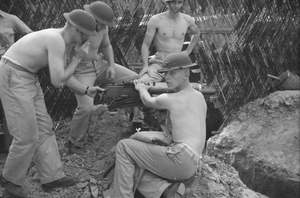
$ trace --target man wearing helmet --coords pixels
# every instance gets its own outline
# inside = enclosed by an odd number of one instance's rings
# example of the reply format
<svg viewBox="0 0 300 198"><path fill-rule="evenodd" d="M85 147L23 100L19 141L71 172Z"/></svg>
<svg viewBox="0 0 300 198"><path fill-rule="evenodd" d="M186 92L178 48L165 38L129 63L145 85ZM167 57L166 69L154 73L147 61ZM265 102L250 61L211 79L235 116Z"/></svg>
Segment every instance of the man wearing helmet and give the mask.
<svg viewBox="0 0 300 198"><path fill-rule="evenodd" d="M27 193L23 190L21 186L24 182L27 171L32 160L34 160L38 175L40 181L44 190L50 190L57 187L63 187L72 185L76 182L75 178L68 177L64 174L56 140L55 134L52 130L52 122L45 105L43 92L38 81L37 72L46 67L49 67L51 83L56 87L61 88L71 76L78 64L87 54L90 45L86 42L89 37L96 34L95 29L96 24L92 15L85 11L76 9L69 13L63 14L67 21L66 25L62 28L50 28L30 33L21 38L10 47L1 58L0 67L0 95L4 110L9 131L13 139L0 180L1 185L7 192L15 197L27 197ZM66 65L64 60L66 45L74 44L77 43L76 49L73 57L69 64Z"/></svg>
<svg viewBox="0 0 300 198"><path fill-rule="evenodd" d="M163 75L159 74L157 70L162 68L162 62L166 56L172 53L182 52L188 55L191 53L198 40L200 35L199 30L195 23L193 18L186 14L179 12L183 9L184 0L163 0L163 2L167 4L168 9L166 12L160 13L151 17L147 25L147 29L141 49L141 59L143 64L143 68L139 74L141 81L146 83L151 82L159 82L163 80ZM138 126L141 122L143 115L136 107L133 119L134 125ZM191 34L192 36L189 45L183 52L182 49L186 33L187 34ZM153 40L153 42L157 52L149 60L149 47Z"/></svg>
<svg viewBox="0 0 300 198"><path fill-rule="evenodd" d="M181 197L184 193L184 185L179 182L185 180L195 174L205 144L206 136L206 116L207 106L203 94L191 87L189 83L190 67L195 66L187 55L183 53L174 53L167 56L163 62L163 68L157 71L163 74L168 88L174 90L174 93L165 93L153 98L148 91L150 86L146 85L139 80L134 80L135 88L139 92L141 99L145 106L157 109L166 109L168 112L166 130L163 132L137 132L129 139L124 139L118 142L116 150L116 163L115 168L114 183L106 198L113 197L132 198L136 189L146 197L159 197L168 198ZM173 183L168 182L171 180L178 181ZM164 144L159 143L164 141Z"/></svg>
<svg viewBox="0 0 300 198"><path fill-rule="evenodd" d="M91 117L94 104L94 98L99 87L93 85L96 84L119 83L125 81L129 81L138 78L138 74L120 65L114 63L114 56L112 47L109 39L108 26L113 26L113 10L104 2L97 1L90 4L84 5L84 9L93 15L97 22L97 34L89 38L88 42L90 42L90 49L87 57L83 59L66 85L75 91L77 102L77 107L70 125L71 130L70 132L69 139L66 145L71 153L84 154L84 145L88 131L89 123ZM98 53L100 47L103 55ZM72 58L72 51L70 56Z"/></svg>

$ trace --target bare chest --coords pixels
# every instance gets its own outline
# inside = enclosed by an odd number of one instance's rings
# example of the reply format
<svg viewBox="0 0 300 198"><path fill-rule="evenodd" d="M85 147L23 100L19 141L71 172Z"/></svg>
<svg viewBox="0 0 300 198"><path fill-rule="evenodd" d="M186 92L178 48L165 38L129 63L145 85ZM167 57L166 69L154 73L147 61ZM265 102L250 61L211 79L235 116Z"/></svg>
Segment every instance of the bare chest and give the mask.
<svg viewBox="0 0 300 198"><path fill-rule="evenodd" d="M179 39L183 39L186 33L188 28L187 24L183 21L182 20L180 21L175 22L161 23L157 31L158 34L162 37L167 39L170 38Z"/></svg>
<svg viewBox="0 0 300 198"><path fill-rule="evenodd" d="M99 34L96 36L90 37L89 40L90 46L90 50L95 50L97 51L102 42L103 38L103 34L99 33L101 34Z"/></svg>

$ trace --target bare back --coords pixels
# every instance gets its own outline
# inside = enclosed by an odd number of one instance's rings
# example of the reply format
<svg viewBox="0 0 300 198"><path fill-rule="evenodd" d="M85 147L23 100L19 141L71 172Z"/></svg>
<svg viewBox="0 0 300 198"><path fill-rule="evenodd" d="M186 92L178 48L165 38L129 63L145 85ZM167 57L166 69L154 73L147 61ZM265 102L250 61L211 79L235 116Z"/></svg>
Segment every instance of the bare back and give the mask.
<svg viewBox="0 0 300 198"><path fill-rule="evenodd" d="M202 153L205 144L206 138L206 116L207 106L204 97L201 92L200 92L190 87L188 88L176 93L168 94L164 96L168 104L167 109L169 110L171 123L172 123L172 133L174 142L180 142L185 143L192 147L196 151L200 154Z"/></svg>
<svg viewBox="0 0 300 198"><path fill-rule="evenodd" d="M13 45L8 49L4 56L16 61L20 64L26 69L33 73L36 73L43 68L51 64L55 64L64 65L63 60L64 55L65 51L65 42L61 34L61 29L45 29L28 34L20 39Z"/></svg>
<svg viewBox="0 0 300 198"><path fill-rule="evenodd" d="M169 17L168 12L164 12L156 15L149 21L148 25L153 27L156 31L153 39L157 51L164 52L180 52L182 48L185 37L186 34L188 29L192 24L193 21L191 16L181 13L179 13L178 17L174 18Z"/></svg>

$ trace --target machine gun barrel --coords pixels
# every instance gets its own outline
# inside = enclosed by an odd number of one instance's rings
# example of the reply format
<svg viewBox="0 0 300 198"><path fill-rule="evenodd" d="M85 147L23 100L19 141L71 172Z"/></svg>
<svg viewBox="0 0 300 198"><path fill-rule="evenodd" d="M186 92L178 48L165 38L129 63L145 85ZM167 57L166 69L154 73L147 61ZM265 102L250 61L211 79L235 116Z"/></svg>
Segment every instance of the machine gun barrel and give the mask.
<svg viewBox="0 0 300 198"><path fill-rule="evenodd" d="M164 93L173 93L174 91L168 88L166 84L167 83L160 82L159 83L155 83L155 85L149 89L149 93L151 94L158 95ZM214 95L216 92L216 90L211 88L206 88L202 87L202 85L198 83L190 83L191 86L195 89L199 91L205 95Z"/></svg>
<svg viewBox="0 0 300 198"><path fill-rule="evenodd" d="M107 85L107 97L108 97L116 101L125 101L128 103L132 103L131 102L133 98L139 99L139 93L135 89L133 82L126 82L122 83L116 84L111 84ZM164 82L157 82L159 83L154 83L149 90L149 93L153 95L157 95L165 93L173 93L174 91L168 88L166 83ZM201 92L204 96L206 100L210 100L210 96L214 95L217 91L213 88L208 88L204 86L203 86L199 83L190 83L193 88ZM127 102L126 99L130 99L131 100L127 100Z"/></svg>

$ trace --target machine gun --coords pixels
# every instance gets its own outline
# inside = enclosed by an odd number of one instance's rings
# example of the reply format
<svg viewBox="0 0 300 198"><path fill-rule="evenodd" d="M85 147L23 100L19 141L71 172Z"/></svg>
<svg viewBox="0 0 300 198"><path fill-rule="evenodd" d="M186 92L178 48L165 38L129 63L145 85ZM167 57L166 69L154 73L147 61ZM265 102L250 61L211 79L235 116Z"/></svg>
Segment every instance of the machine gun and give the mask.
<svg viewBox="0 0 300 198"><path fill-rule="evenodd" d="M144 107L144 106L140 98L138 91L136 91L133 82L122 82L124 83L116 84L108 84L107 86L106 93L106 97L110 99L108 106L109 109L114 109L135 106ZM153 84L149 90L150 95L158 95L164 93L173 93L174 91L168 88L165 82L160 82L156 83L153 83ZM199 91L203 94L206 101L206 102L210 102L210 96L214 95L217 91L213 88L210 88L199 83L190 83L193 88Z"/></svg>
<svg viewBox="0 0 300 198"><path fill-rule="evenodd" d="M165 110L158 110L150 108L145 107L142 102L140 98L139 94L136 90L133 82L125 82L117 84L108 84L104 95L105 97L105 102L108 106L109 112L115 109L132 107L136 106L144 112L144 118L143 120L145 125L140 128L145 131L152 130L157 131L161 131L161 124L163 124L165 119L161 112ZM164 93L173 93L174 91L168 88L165 82L159 82L157 83L153 83L150 89L149 88L149 93L153 96L158 95ZM205 99L207 103L211 102L210 96L214 95L217 91L213 88L210 88L199 83L190 83L193 88L203 93Z"/></svg>

